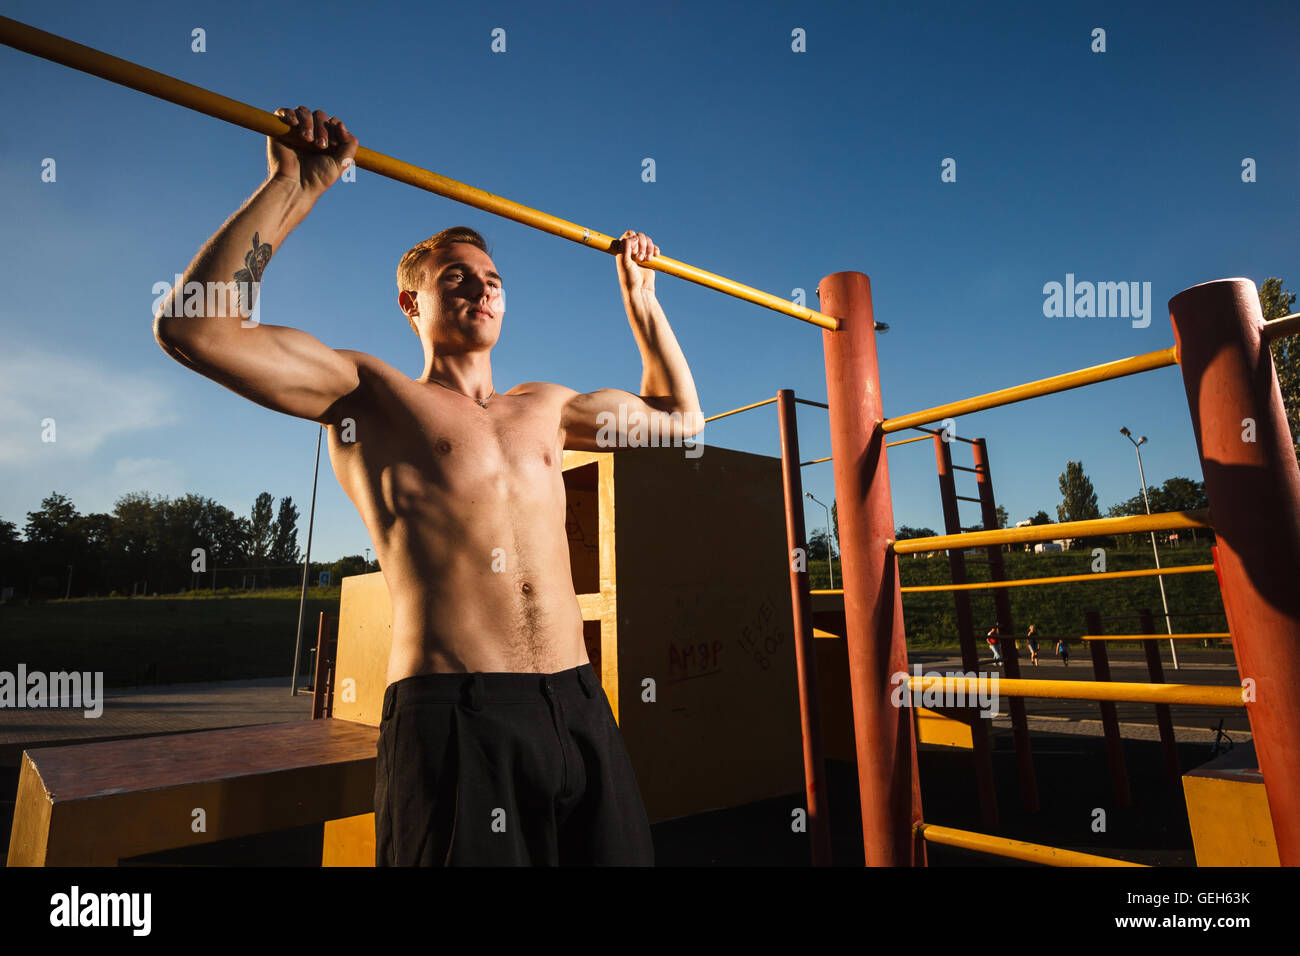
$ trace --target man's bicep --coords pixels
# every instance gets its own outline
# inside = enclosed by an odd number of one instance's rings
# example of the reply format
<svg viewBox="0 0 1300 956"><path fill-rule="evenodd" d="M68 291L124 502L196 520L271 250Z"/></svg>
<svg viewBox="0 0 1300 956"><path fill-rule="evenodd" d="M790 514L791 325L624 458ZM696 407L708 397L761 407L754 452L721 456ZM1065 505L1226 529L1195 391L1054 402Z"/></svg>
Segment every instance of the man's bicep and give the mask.
<svg viewBox="0 0 1300 956"><path fill-rule="evenodd" d="M359 384L359 370L352 353L332 349L302 330L281 326L259 325L252 328L235 330L232 334L193 353L183 347L167 350L179 361L249 400L281 413L332 425L333 412L340 400L355 391Z"/></svg>
<svg viewBox="0 0 1300 956"><path fill-rule="evenodd" d="M609 450L622 444L627 430L635 424L638 415L645 416L650 410L641 397L622 389L604 388L588 393L574 393L565 404L562 424L565 430L565 449L590 451Z"/></svg>

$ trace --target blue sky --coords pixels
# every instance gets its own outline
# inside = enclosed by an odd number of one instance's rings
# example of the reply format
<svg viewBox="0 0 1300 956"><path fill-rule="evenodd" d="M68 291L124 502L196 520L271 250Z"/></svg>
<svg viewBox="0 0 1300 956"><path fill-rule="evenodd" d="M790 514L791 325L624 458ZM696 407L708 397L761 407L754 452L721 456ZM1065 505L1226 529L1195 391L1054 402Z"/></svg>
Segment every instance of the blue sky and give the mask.
<svg viewBox="0 0 1300 956"><path fill-rule="evenodd" d="M665 254L787 298L831 273L855 269L871 276L876 316L893 327L880 341L884 405L889 416L1172 344L1166 301L1182 288L1221 277L1281 278L1300 289L1297 5L1284 3L793 4L336 4L238 3L7 3L5 15L264 108L305 104L341 116L362 144L612 235L631 227L650 234ZM266 176L264 137L8 48L0 48L4 127L0 170L0 517L20 524L52 489L70 495L83 513L108 509L124 491L207 495L246 515L260 490L293 497L306 516L317 426L265 410L175 364L152 341L152 285L170 280ZM355 183L336 185L271 260L262 289L262 321L303 327L332 347L366 350L415 377L423 365L418 343L396 305L395 265L407 247L449 225L467 224L485 233L506 283L509 307L493 365L496 389L539 378L583 389L638 386L641 363L622 310L613 258L360 170ZM1201 474L1180 374L1175 367L963 418L958 433L988 438L997 497L1016 521L1060 502L1057 479L1068 459L1082 460L1104 507L1138 493L1134 455L1119 426L1151 438L1143 453L1149 482ZM770 397L783 387L821 401L826 398L819 329L664 275L658 295L690 362L706 414ZM1151 325L1138 329L1126 318L1045 318L1043 285L1070 274L1079 280L1151 282ZM918 442L890 453L896 523L942 527L931 446ZM313 558L330 560L370 544L362 522L322 461ZM771 406L709 426L706 443L779 455L775 410ZM825 412L800 409L804 458L830 454ZM834 497L829 464L805 469L806 488L828 503ZM41 443L40 420L56 419L58 442ZM1242 158L1257 161L1258 182L1241 182ZM1106 29L1106 53L1089 51L1094 27ZM957 160L957 182L939 181L944 158ZM642 158L655 159L658 182L641 182ZM491 31L505 28L507 52L491 53ZM193 28L206 30L207 53L191 52ZM57 182L41 182L43 158L56 159ZM806 30L807 53L791 52L793 29ZM809 504L809 528L824 525L822 508ZM962 503L962 523L975 523L979 507Z"/></svg>

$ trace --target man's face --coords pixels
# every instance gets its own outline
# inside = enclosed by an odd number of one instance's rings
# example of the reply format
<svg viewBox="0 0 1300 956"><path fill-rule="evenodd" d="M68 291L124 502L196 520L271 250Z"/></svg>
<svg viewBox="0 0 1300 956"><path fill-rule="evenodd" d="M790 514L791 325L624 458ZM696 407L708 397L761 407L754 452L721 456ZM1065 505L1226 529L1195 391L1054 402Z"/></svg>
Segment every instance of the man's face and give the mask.
<svg viewBox="0 0 1300 956"><path fill-rule="evenodd" d="M469 243L455 243L434 251L425 259L423 283L415 299L419 314L413 319L422 336L430 335L436 348L442 351L470 351L490 349L499 338L505 307L502 281L491 258L479 248Z"/></svg>

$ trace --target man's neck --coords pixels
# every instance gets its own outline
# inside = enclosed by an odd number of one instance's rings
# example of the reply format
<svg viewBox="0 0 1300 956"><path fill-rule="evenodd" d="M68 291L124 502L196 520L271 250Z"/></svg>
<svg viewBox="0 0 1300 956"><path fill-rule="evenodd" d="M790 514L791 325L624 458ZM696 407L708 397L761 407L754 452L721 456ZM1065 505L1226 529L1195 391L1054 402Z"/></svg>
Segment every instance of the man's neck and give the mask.
<svg viewBox="0 0 1300 956"><path fill-rule="evenodd" d="M455 389L476 400L486 400L494 393L489 352L472 352L467 353L444 355L431 355L427 358L424 370L417 381L424 383L435 381Z"/></svg>

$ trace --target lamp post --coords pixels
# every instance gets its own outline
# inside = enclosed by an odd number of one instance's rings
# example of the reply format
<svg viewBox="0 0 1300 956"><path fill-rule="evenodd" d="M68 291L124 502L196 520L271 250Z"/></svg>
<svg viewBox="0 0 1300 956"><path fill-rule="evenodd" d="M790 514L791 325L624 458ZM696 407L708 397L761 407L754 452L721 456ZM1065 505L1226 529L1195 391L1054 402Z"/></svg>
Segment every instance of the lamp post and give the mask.
<svg viewBox="0 0 1300 956"><path fill-rule="evenodd" d="M1120 431L1134 446L1136 451L1145 510L1149 516L1151 511L1140 451L1140 445L1147 442L1146 435L1135 441L1130 431L1125 427L1121 427ZM1172 627L1163 580L1163 575L1157 575L1168 634L1172 636ZM1150 537L1157 570L1161 568L1156 539L1155 532L1151 530ZM1174 641L1171 636L1169 641L1174 669L1178 671L1179 667Z"/></svg>
<svg viewBox="0 0 1300 956"><path fill-rule="evenodd" d="M298 621L293 670L291 681L291 696L297 696L297 680L299 665L299 659L303 636L303 626L310 559L318 476L321 444L323 433L323 424L318 429L318 435L313 478L313 487L309 518L308 534L306 548L304 555Z"/></svg>
<svg viewBox="0 0 1300 956"><path fill-rule="evenodd" d="M827 542L828 550L828 566L830 574L830 588L835 589L832 548L831 525L829 508L817 499L810 493L805 493L807 497L823 507L826 512Z"/></svg>
<svg viewBox="0 0 1300 956"><path fill-rule="evenodd" d="M365 561L365 571L369 573L369 566L370 560L369 556L371 548L366 546L365 550L366 554Z"/></svg>

